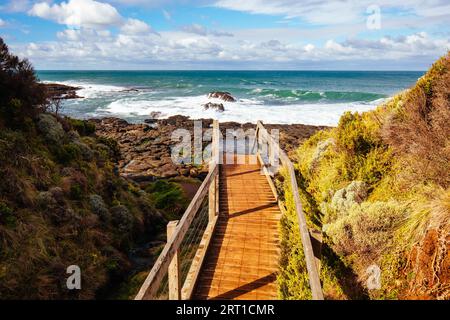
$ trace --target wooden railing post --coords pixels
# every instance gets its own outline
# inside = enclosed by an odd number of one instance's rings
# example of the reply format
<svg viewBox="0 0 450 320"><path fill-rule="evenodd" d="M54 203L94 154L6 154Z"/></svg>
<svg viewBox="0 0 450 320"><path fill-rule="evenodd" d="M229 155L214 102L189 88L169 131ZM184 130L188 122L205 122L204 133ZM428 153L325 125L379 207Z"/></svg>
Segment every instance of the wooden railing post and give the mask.
<svg viewBox="0 0 450 320"><path fill-rule="evenodd" d="M213 120L213 128L211 150L211 157L209 165L209 172L213 171L216 164L218 165L219 159L219 124L217 120ZM214 181L210 184L209 191L209 222L213 221L218 212L218 174L214 179Z"/></svg>
<svg viewBox="0 0 450 320"><path fill-rule="evenodd" d="M170 263L168 270L169 295L169 300L181 300L181 285L180 268L178 250L177 250ZM179 221L170 221L167 226L167 241L169 242L174 233Z"/></svg>

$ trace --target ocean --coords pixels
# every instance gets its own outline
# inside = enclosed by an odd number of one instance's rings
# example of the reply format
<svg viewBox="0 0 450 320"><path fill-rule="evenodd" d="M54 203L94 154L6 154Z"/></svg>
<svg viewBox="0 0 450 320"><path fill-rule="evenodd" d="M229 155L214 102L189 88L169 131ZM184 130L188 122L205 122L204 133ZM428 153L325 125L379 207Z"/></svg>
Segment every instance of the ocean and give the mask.
<svg viewBox="0 0 450 320"><path fill-rule="evenodd" d="M250 122L254 123L258 120L268 123L287 124L297 123L335 126L344 111L366 111L372 109L393 95L412 86L424 72L372 71L38 71L38 77L43 82L53 82L82 87L78 94L83 98L63 101L63 113L76 118L87 118L113 116L137 123L149 118L152 112L157 112L161 118L177 115L186 115L194 119L203 118L213 118L222 121ZM236 98L237 102L225 102L214 99L208 99L208 93L213 91L228 91ZM204 110L202 105L210 101L223 103L226 111Z"/></svg>

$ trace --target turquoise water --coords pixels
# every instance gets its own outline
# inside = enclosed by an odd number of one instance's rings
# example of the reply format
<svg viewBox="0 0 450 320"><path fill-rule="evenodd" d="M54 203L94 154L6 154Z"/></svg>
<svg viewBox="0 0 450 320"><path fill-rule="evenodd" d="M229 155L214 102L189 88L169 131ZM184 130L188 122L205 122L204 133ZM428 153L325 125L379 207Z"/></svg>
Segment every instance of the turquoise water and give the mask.
<svg viewBox="0 0 450 320"><path fill-rule="evenodd" d="M254 122L259 119L269 123L298 123L328 125L335 125L343 111L364 111L369 110L390 96L413 85L423 73L419 72L399 72L331 71L38 71L38 77L45 82L56 82L78 86L83 89L78 92L82 99L64 101L63 113L80 118L111 116L117 116L133 122L139 122L150 117L151 112L158 113L160 118L178 114L186 115L194 118L216 118L222 121ZM229 91L238 101L234 103L224 103L225 112L221 113L211 110L204 111L202 105L208 101L221 102L217 100L207 98L207 94L212 91Z"/></svg>

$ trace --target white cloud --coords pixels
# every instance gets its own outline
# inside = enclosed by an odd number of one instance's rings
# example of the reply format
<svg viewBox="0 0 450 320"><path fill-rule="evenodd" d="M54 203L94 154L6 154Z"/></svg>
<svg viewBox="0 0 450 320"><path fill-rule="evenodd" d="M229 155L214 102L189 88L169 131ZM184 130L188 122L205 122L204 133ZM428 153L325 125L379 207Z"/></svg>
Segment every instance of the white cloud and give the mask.
<svg viewBox="0 0 450 320"><path fill-rule="evenodd" d="M28 0L11 0L7 3L6 0L4 4L0 5L0 10L3 11L14 13L19 12L24 12L28 10L31 6L31 2Z"/></svg>
<svg viewBox="0 0 450 320"><path fill-rule="evenodd" d="M121 32L125 34L136 35L140 35L145 34L153 32L152 31L151 27L146 23L142 21L137 19L129 18L126 22L121 28Z"/></svg>
<svg viewBox="0 0 450 320"><path fill-rule="evenodd" d="M107 27L113 25L117 25L122 23L123 19L116 9L109 4L91 0L68 0L70 1L51 5L45 2L35 4L28 13L31 15L54 21L60 24L64 24L68 26L96 28L101 27Z"/></svg>
<svg viewBox="0 0 450 320"><path fill-rule="evenodd" d="M372 64L378 68L377 61L432 61L450 49L450 41L447 36L414 31L398 37L381 36L382 30L367 38L361 38L362 32L367 32L365 21L361 18L360 11L365 13L365 2L330 0L329 5L313 0L306 0L300 4L295 0L280 0L276 1L262 0L215 0L215 5L230 9L258 13L283 15L287 19L298 17L308 22L325 24L320 27L294 28L290 27L243 29L233 29L233 33L214 30L197 23L178 27L177 31L163 31L158 38L149 24L141 20L121 16L112 5L92 0L68 0L58 4L43 2L34 5L29 13L67 26L67 30L57 32L57 41L38 42L20 46L18 51L40 65L52 66L59 64L75 67L116 68L134 66L141 68L187 67L194 64L201 67L209 63L221 68L238 64L246 69L255 66L274 68L290 65L294 68L304 64L308 69L315 61L319 65L344 66L346 61L350 66ZM383 18L383 27L390 26L397 30L408 17L397 18L395 25ZM402 2L404 11L415 7L419 0L406 0ZM330 25L338 21L345 21L350 18L358 20L338 25ZM171 14L163 9L162 13L168 20L172 19ZM420 13L424 16L439 13L432 10ZM388 0L380 0L381 4ZM111 32L112 26L117 27ZM347 38L342 40L344 33Z"/></svg>
<svg viewBox="0 0 450 320"><path fill-rule="evenodd" d="M100 30L88 29L82 28L84 29L67 29L63 31L57 33L57 39L64 41L76 41L84 43L87 42L98 42L100 43L112 39L110 30Z"/></svg>
<svg viewBox="0 0 450 320"><path fill-rule="evenodd" d="M338 0L321 1L313 0L248 0L216 0L212 5L216 7L256 14L279 15L288 18L300 18L305 21L310 23L324 25L331 25L345 23L350 23L364 20L367 16L366 9L371 5L378 5L381 9L381 13L385 18L391 11L400 11L412 18L421 17L430 17L446 15L448 16L450 12L450 5L447 0L405 0L401 1L381 0L350 0L346 1Z"/></svg>
<svg viewBox="0 0 450 320"><path fill-rule="evenodd" d="M104 30L81 29L77 30L68 29L58 34L58 41L25 45L20 50L21 55L28 57L39 66L44 63L51 66L60 63L76 68L80 66L88 68L92 63L92 68L134 68L181 68L191 65L204 66L211 64L223 68L237 63L244 67L264 66L269 69L285 66L310 66L314 63L318 65L330 65L336 68L345 68L345 62L352 66L358 64L367 66L371 64L376 68L380 67L379 61L395 61L394 66L400 66L398 62L417 61L412 66L416 68L422 67L425 62L429 63L450 49L450 40L443 38L437 39L424 32L414 33L400 37L383 37L372 40L353 38L342 41L330 39L321 43L296 43L269 38L265 40L251 40L247 37L219 38L186 33L182 31L161 32L161 38L150 34L136 35L122 33L115 35Z"/></svg>
<svg viewBox="0 0 450 320"><path fill-rule="evenodd" d="M221 31L215 30L210 30L203 26L199 24L195 23L192 24L183 26L182 29L184 32L205 36L209 35L217 37L233 37L233 34L228 32Z"/></svg>
<svg viewBox="0 0 450 320"><path fill-rule="evenodd" d="M6 26L6 22L0 18L0 27L2 27Z"/></svg>
<svg viewBox="0 0 450 320"><path fill-rule="evenodd" d="M312 52L315 48L315 46L311 44L308 44L304 46L304 50L307 52Z"/></svg>

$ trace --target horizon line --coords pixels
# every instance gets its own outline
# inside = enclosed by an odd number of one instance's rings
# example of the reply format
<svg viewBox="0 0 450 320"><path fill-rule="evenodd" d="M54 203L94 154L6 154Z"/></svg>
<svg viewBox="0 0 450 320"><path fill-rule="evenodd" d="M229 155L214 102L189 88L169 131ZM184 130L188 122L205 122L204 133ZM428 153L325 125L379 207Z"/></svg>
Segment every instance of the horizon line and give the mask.
<svg viewBox="0 0 450 320"><path fill-rule="evenodd" d="M174 72L184 71L203 72L207 71L214 72L220 71L231 72L268 72L266 71L275 72L351 72L417 72L426 72L428 69L403 69L399 70L393 69L382 69L378 70L370 69L141 69L143 70L135 69L39 69L35 68L35 71L78 71L82 72L91 71L95 72L102 71L117 72L121 71L134 72L169 72L167 71Z"/></svg>

